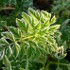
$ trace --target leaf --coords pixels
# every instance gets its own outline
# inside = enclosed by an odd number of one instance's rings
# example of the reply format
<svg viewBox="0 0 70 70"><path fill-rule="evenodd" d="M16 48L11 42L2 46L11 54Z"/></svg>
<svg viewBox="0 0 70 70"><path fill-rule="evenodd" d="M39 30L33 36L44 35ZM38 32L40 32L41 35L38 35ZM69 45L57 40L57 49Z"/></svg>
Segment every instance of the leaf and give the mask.
<svg viewBox="0 0 70 70"><path fill-rule="evenodd" d="M6 55L5 55L3 59L3 61L5 65L7 68L7 70L13 70L11 68L11 64L9 60Z"/></svg>
<svg viewBox="0 0 70 70"><path fill-rule="evenodd" d="M63 28L65 28L68 23L69 23L70 19L67 19L63 22L62 27Z"/></svg>
<svg viewBox="0 0 70 70"><path fill-rule="evenodd" d="M27 34L29 28L29 24L28 23L25 30Z"/></svg>
<svg viewBox="0 0 70 70"><path fill-rule="evenodd" d="M33 52L32 60L34 60L34 61L39 58L41 53L39 49L35 49L37 50Z"/></svg>
<svg viewBox="0 0 70 70"><path fill-rule="evenodd" d="M20 49L19 55L21 59L24 55L25 51L25 49L23 45L22 45Z"/></svg>
<svg viewBox="0 0 70 70"><path fill-rule="evenodd" d="M23 43L24 45L23 46L27 48L31 47L30 46L29 42L28 41L24 41Z"/></svg>
<svg viewBox="0 0 70 70"><path fill-rule="evenodd" d="M32 18L31 26L32 24L33 28L35 24L34 22L34 19Z"/></svg>
<svg viewBox="0 0 70 70"><path fill-rule="evenodd" d="M20 68L19 70L26 70L24 68Z"/></svg>
<svg viewBox="0 0 70 70"><path fill-rule="evenodd" d="M38 18L36 16L35 10L34 10L30 8L29 7L28 12L32 19L33 18L35 21L36 24L38 22Z"/></svg>
<svg viewBox="0 0 70 70"><path fill-rule="evenodd" d="M16 21L17 25L21 31L25 31L25 23L23 23L20 19L16 19Z"/></svg>
<svg viewBox="0 0 70 70"><path fill-rule="evenodd" d="M13 53L15 57L15 58L19 55L20 47L20 46L16 41L13 46Z"/></svg>
<svg viewBox="0 0 70 70"><path fill-rule="evenodd" d="M13 51L10 45L5 51L7 51L5 53L7 57L10 57L11 56Z"/></svg>
<svg viewBox="0 0 70 70"><path fill-rule="evenodd" d="M50 21L51 15L51 14L45 11L41 11L41 15L43 16L43 19L48 20Z"/></svg>
<svg viewBox="0 0 70 70"><path fill-rule="evenodd" d="M49 25L49 20L47 20L42 24L41 29L47 28L50 24Z"/></svg>
<svg viewBox="0 0 70 70"><path fill-rule="evenodd" d="M35 26L35 30L37 30L41 28L41 26L40 22L36 24L38 25Z"/></svg>
<svg viewBox="0 0 70 70"><path fill-rule="evenodd" d="M10 26L9 28L9 32L10 30L16 38L20 38L21 34L19 30L17 28L13 27Z"/></svg>
<svg viewBox="0 0 70 70"><path fill-rule="evenodd" d="M4 49L3 51L0 51L0 61L3 59L4 55L4 51L5 53Z"/></svg>
<svg viewBox="0 0 70 70"><path fill-rule="evenodd" d="M26 24L30 24L31 22L30 16L28 15L24 12L22 14L23 20Z"/></svg>
<svg viewBox="0 0 70 70"><path fill-rule="evenodd" d="M61 25L52 25L54 26L50 26L49 31L49 32L53 32L51 34L55 33L58 28L59 30L60 26Z"/></svg>
<svg viewBox="0 0 70 70"><path fill-rule="evenodd" d="M59 67L58 66L56 70L64 70L62 69Z"/></svg>
<svg viewBox="0 0 70 70"><path fill-rule="evenodd" d="M1 38L0 41L0 52L5 49L9 47L9 43L3 38Z"/></svg>
<svg viewBox="0 0 70 70"><path fill-rule="evenodd" d="M30 48L28 48L27 55L28 53L28 58L31 58L33 54L34 49L30 46Z"/></svg>
<svg viewBox="0 0 70 70"><path fill-rule="evenodd" d="M6 39L8 39L12 41L15 41L14 35L10 32L2 32L1 35Z"/></svg>
<svg viewBox="0 0 70 70"><path fill-rule="evenodd" d="M56 17L54 15L50 22L50 24L54 24L56 21Z"/></svg>
<svg viewBox="0 0 70 70"><path fill-rule="evenodd" d="M68 65L68 70L70 70L70 62Z"/></svg>
<svg viewBox="0 0 70 70"><path fill-rule="evenodd" d="M40 13L39 15L40 11L38 9L36 12L36 16L39 21L40 19Z"/></svg>
<svg viewBox="0 0 70 70"><path fill-rule="evenodd" d="M35 51L37 46L38 48L38 44L37 43L33 41L29 41L30 46L31 46Z"/></svg>
<svg viewBox="0 0 70 70"><path fill-rule="evenodd" d="M9 43L3 38L1 38L0 41L0 46L3 45L9 45Z"/></svg>

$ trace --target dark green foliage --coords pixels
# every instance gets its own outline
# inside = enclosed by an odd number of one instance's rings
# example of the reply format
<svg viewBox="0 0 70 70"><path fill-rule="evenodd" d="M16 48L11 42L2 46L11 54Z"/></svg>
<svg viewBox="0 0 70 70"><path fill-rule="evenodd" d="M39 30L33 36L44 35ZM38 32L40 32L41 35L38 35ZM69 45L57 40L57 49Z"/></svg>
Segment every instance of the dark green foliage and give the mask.
<svg viewBox="0 0 70 70"><path fill-rule="evenodd" d="M56 23L61 25L60 31L62 32L62 36L60 37L64 40L62 41L67 41L68 47L70 47L69 42L70 44L70 0L60 0L62 1L58 0L54 0L53 10L52 8L53 13L57 16L57 20Z"/></svg>
<svg viewBox="0 0 70 70"><path fill-rule="evenodd" d="M28 8L33 6L33 4L32 0L0 0L0 22L0 26L2 31L6 31L7 30L7 26L16 26L16 22L15 19L17 18L21 18L21 16L20 16L22 11L23 11L27 12ZM4 21L5 22L4 25L1 23L2 22ZM0 30L0 32L1 32L1 31Z"/></svg>

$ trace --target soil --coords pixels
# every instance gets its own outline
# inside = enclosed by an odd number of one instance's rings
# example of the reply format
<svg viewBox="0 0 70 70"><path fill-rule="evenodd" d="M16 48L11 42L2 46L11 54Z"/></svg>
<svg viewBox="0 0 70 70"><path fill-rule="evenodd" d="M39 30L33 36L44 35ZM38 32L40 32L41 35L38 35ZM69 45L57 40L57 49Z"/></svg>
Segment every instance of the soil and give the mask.
<svg viewBox="0 0 70 70"><path fill-rule="evenodd" d="M36 8L42 10L48 10L51 6L53 4L53 0L33 0L33 3Z"/></svg>

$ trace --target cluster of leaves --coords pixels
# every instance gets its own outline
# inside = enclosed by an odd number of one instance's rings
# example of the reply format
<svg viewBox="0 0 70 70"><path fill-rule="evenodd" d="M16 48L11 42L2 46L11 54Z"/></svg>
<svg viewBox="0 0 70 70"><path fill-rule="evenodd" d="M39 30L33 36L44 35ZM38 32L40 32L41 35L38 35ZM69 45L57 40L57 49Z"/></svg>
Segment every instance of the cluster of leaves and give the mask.
<svg viewBox="0 0 70 70"><path fill-rule="evenodd" d="M15 26L16 26L15 18L16 19L17 18L21 18L21 16L20 16L22 11L28 12L27 11L29 7L33 7L33 1L31 0L0 0L0 26L2 29L0 29L0 32L2 30L3 32L4 28L3 30L3 25L2 25L1 21L5 21L4 27L7 29L7 26L12 26L10 25ZM12 20L12 21L11 22L11 20Z"/></svg>
<svg viewBox="0 0 70 70"><path fill-rule="evenodd" d="M67 69L65 70L70 70L70 65L67 60L63 61L65 62L61 61L66 55L64 50L64 46L60 45L60 46L57 44L56 39L59 35L60 37L60 31L59 33L58 28L61 26L59 25L54 25L54 24L56 20L55 16L54 15L51 19L51 14L45 11L41 11L41 12L38 10L36 11L30 8L29 7L28 13L27 15L24 11L22 14L22 19L16 19L17 27L18 28L14 27L11 27L13 26L8 27L8 31L4 32L1 33L2 37L0 40L0 60L3 60L3 64L6 66L2 67L3 69L4 70L51 70L50 66L53 65L54 65L55 69L54 67L53 70L58 70L63 69L63 70ZM53 59L52 61L51 59L52 57ZM63 67L65 66L66 68ZM51 58L50 57L51 55Z"/></svg>
<svg viewBox="0 0 70 70"><path fill-rule="evenodd" d="M70 0L64 0L58 1L60 0L54 0L54 3L52 11L56 12L54 14L58 15L59 17L60 15L60 11L61 13L61 15L69 15L70 13Z"/></svg>
<svg viewBox="0 0 70 70"><path fill-rule="evenodd" d="M20 15L22 11L28 12L27 11L29 7L33 7L33 3L32 0L0 0L0 39L1 37L1 32L6 31L7 31L7 27L10 26L16 26L16 22L15 21L17 17L20 18L22 17ZM0 62L0 70L1 70L2 64L2 62Z"/></svg>
<svg viewBox="0 0 70 70"><path fill-rule="evenodd" d="M33 3L32 0L19 0L21 1L15 0L0 0L0 10L4 9L6 7L11 6L15 6L19 8L23 7L25 12L26 10L27 12L28 7L33 5L31 4Z"/></svg>
<svg viewBox="0 0 70 70"><path fill-rule="evenodd" d="M70 0L60 0L62 1L58 0L54 0L54 5L52 10L55 15L56 15L58 19L57 19L56 23L61 25L60 31L62 32L62 36L61 36L63 40L67 40L65 41L69 42L68 44L67 42L68 46L70 43L70 4ZM70 47L70 46L69 46L69 47Z"/></svg>

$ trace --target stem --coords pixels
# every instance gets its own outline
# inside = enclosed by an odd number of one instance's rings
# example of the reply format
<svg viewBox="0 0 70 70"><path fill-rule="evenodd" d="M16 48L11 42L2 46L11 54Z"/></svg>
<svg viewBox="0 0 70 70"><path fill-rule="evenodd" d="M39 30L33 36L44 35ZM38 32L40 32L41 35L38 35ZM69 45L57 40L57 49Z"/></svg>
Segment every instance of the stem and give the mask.
<svg viewBox="0 0 70 70"><path fill-rule="evenodd" d="M37 34L33 36L23 37L18 41L22 41L21 40L23 41L27 39L32 39L30 38L36 37L34 38L38 37L38 34Z"/></svg>
<svg viewBox="0 0 70 70"><path fill-rule="evenodd" d="M28 53L27 54L28 50L28 47L26 53L27 53L26 58L26 70L30 70L27 68L29 68L29 64Z"/></svg>
<svg viewBox="0 0 70 70"><path fill-rule="evenodd" d="M26 37L21 40L24 40L29 39L33 37L34 36L28 36L30 37Z"/></svg>
<svg viewBox="0 0 70 70"><path fill-rule="evenodd" d="M59 66L59 61L58 59L57 66L58 68Z"/></svg>
<svg viewBox="0 0 70 70"><path fill-rule="evenodd" d="M54 64L59 65L57 64L65 66L69 66L69 64L63 63L55 62L51 62L50 60L50 64Z"/></svg>
<svg viewBox="0 0 70 70"><path fill-rule="evenodd" d="M10 7L6 7L4 8L0 9L2 10L14 10L16 8Z"/></svg>
<svg viewBox="0 0 70 70"><path fill-rule="evenodd" d="M26 70L28 70L29 60L28 61L28 56L27 54L26 63Z"/></svg>

